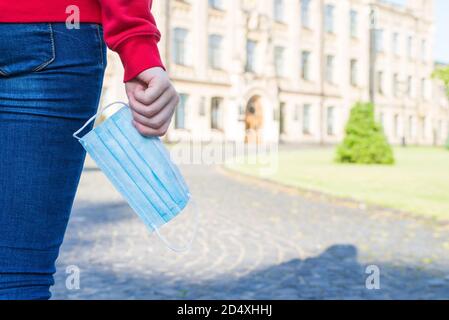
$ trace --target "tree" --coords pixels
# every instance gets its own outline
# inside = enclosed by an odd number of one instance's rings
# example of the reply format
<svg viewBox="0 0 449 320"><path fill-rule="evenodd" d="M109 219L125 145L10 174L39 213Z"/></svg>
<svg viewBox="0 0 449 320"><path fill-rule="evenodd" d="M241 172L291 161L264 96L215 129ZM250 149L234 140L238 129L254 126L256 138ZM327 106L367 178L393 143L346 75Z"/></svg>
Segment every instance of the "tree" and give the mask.
<svg viewBox="0 0 449 320"><path fill-rule="evenodd" d="M432 77L432 78L441 80L444 84L446 88L446 91L449 97L449 65L447 66L442 66L438 68L433 72ZM448 136L446 144L446 147L449 151L449 136Z"/></svg>
<svg viewBox="0 0 449 320"><path fill-rule="evenodd" d="M449 66L444 66L436 69L432 74L432 78L441 80L444 84L447 89L449 94Z"/></svg>
<svg viewBox="0 0 449 320"><path fill-rule="evenodd" d="M380 124L376 123L374 116L374 106L370 103L357 103L352 109L345 131L346 135L344 140L337 149L336 161L343 163L372 164L394 164L394 157L392 149L387 140Z"/></svg>

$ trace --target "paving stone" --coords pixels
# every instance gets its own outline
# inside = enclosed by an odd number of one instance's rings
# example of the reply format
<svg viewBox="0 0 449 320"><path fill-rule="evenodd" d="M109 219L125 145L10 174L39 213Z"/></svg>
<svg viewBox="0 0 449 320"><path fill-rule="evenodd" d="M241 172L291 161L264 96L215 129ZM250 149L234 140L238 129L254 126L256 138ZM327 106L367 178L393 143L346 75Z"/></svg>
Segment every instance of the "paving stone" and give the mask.
<svg viewBox="0 0 449 320"><path fill-rule="evenodd" d="M149 235L144 225L135 215L99 170L92 170L93 164L89 159L87 167L91 169L84 171L66 236L57 264L56 283L52 291L55 299L320 299L440 299L449 297L449 245L449 232L447 228L406 217L367 208L347 207L320 198L306 197L290 192L286 193L281 188L227 174L220 168L202 165L181 167L201 211L201 221L197 239L189 253L179 255L171 252L153 235ZM191 228L191 213L187 212L162 229L172 239L185 241ZM65 289L66 269L68 265L77 265L81 270L79 291ZM366 269L370 265L379 266L381 289L373 291L365 289Z"/></svg>

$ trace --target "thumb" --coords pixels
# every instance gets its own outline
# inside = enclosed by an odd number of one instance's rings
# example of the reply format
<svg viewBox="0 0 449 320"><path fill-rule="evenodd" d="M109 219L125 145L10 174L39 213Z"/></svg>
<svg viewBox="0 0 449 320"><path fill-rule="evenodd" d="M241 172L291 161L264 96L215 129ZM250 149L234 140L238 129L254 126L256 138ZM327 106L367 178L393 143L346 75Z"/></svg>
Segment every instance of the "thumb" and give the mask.
<svg viewBox="0 0 449 320"><path fill-rule="evenodd" d="M150 105L154 102L162 95L166 88L165 87L163 81L162 81L156 77L149 82L147 88L142 87L138 88L135 92L135 97L137 101L145 105Z"/></svg>
<svg viewBox="0 0 449 320"><path fill-rule="evenodd" d="M138 81L142 82L148 85L150 85L153 80L159 76L161 72L164 72L162 68L158 67L153 67L155 68L150 68L143 71L137 76Z"/></svg>

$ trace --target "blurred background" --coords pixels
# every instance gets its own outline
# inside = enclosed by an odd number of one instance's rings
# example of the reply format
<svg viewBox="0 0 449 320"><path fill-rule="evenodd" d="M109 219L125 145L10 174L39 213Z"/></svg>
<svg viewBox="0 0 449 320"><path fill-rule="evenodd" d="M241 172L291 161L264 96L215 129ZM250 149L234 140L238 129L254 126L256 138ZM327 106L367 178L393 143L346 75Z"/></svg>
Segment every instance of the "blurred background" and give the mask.
<svg viewBox="0 0 449 320"><path fill-rule="evenodd" d="M167 70L181 97L171 127L164 140L172 150L179 146L199 145L200 162L191 158L178 162L197 200L201 213L200 231L190 254L176 255L166 250L154 236L149 234L91 160L87 160L66 240L59 260L58 283L54 289L55 298L199 299L449 299L449 69L446 64L449 60L449 2L444 0L337 0L154 0L152 9L162 35L159 47ZM383 148L392 154L389 165L374 161L337 161L343 151L337 146L350 144L351 110L359 102L373 103L373 131L379 131ZM201 161L201 152L224 153L210 146L251 144L274 145L276 168L267 176L261 174L262 163L247 161ZM123 71L118 55L110 51L101 104L127 100L122 81ZM165 229L172 241L186 242L190 234L192 218L189 212ZM81 271L81 289L70 290L65 287L65 267L76 264ZM371 156L379 144L368 142L364 147Z"/></svg>
<svg viewBox="0 0 449 320"><path fill-rule="evenodd" d="M374 101L376 105L376 117L382 124L390 142L397 144L404 142L417 145L443 145L449 135L449 110L446 92L442 82L431 78L432 72L449 59L449 50L441 43L436 51L438 42L447 43L446 30L437 29L446 27L444 14L448 8L444 1L403 0L391 3L380 1L262 0L221 0L213 1L154 1L153 9L162 37L159 47L167 68L182 98L168 140L223 140L245 141L245 118L252 114L247 110L253 106L261 118L260 133L264 141L327 144L341 141L351 106L357 101ZM121 84L122 70L116 55L111 53L103 98L104 103L125 98ZM439 12L440 23L436 21L435 12Z"/></svg>

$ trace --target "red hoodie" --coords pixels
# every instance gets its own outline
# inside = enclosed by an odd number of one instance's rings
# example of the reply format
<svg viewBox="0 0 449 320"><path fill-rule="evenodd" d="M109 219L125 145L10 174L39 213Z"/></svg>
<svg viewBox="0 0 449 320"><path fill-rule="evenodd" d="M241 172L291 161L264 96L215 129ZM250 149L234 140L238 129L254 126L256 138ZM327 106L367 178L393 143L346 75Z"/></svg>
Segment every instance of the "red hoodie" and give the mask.
<svg viewBox="0 0 449 320"><path fill-rule="evenodd" d="M0 22L15 23L60 22L65 22L74 11L66 11L68 7L75 5L79 8L80 22L99 23L103 24L105 40L109 48L119 54L125 69L124 82L129 81L146 69L158 66L164 68L157 46L161 36L153 16L150 11L153 0L0 0Z"/></svg>

